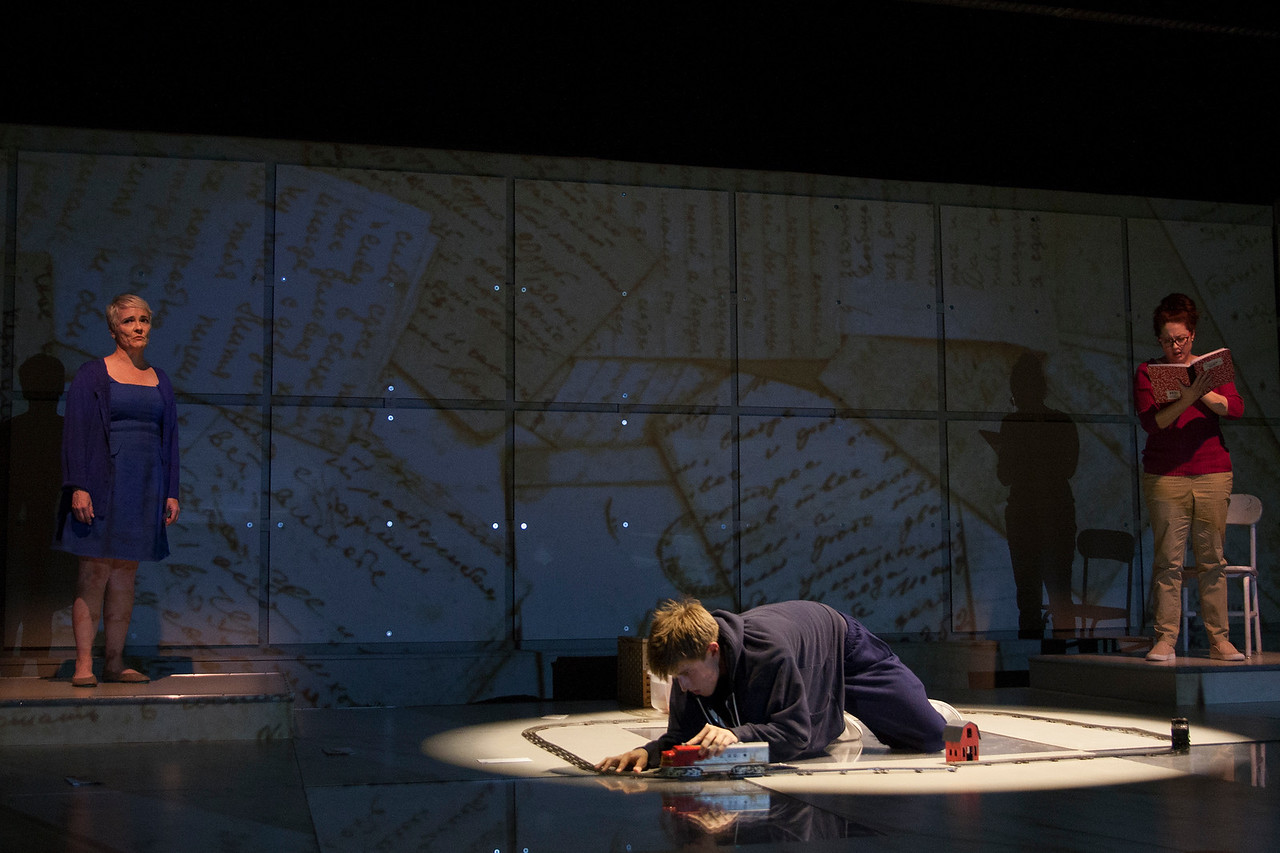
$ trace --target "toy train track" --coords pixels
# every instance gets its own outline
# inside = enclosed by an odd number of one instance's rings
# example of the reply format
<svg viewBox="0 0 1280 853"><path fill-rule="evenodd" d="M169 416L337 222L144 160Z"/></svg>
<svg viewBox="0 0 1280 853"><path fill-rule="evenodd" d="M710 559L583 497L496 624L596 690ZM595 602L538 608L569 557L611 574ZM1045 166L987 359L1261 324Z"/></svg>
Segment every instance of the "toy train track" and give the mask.
<svg viewBox="0 0 1280 853"><path fill-rule="evenodd" d="M769 764L767 742L732 745L719 756L700 758L701 747L678 746L663 753L663 762L658 770L645 774L649 776L695 779L716 776L739 778L764 775L774 769L788 769L780 765L776 768ZM521 733L526 739L577 768L598 773L593 763L543 738L540 733L548 729L567 727L565 723L553 723L527 728ZM567 725L610 725L635 724L635 718L592 721Z"/></svg>
<svg viewBox="0 0 1280 853"><path fill-rule="evenodd" d="M642 777L692 780L717 777L746 778L787 773L797 775L868 773L878 774L899 773L955 772L960 765L954 764L936 767L901 767L881 765L867 765L855 767L807 767L767 762L767 744L738 744L713 759L690 758L701 751L699 747L677 746L670 762L656 770L644 773ZM1142 757L1167 755L1179 751L1172 743L1172 737L1140 728L1098 724L1016 712L983 709L982 715L1042 721L1050 723L1099 731L1123 733L1168 744L1160 748L1128 748L1065 752L1058 755L1027 757L1012 755L966 762L967 766L987 766L1012 763L1025 764L1114 757ZM599 774L593 763L543 738L539 733L549 729L595 725L634 725L636 717L596 720L577 723L550 723L525 729L522 734L526 739L577 768Z"/></svg>
<svg viewBox="0 0 1280 853"><path fill-rule="evenodd" d="M633 725L637 722L635 717L620 719L592 721L571 724L555 723L536 726L526 729L522 733L523 737L541 748L565 761L575 767L594 773L598 772L593 763L543 738L539 733L548 729L564 728L568 725Z"/></svg>

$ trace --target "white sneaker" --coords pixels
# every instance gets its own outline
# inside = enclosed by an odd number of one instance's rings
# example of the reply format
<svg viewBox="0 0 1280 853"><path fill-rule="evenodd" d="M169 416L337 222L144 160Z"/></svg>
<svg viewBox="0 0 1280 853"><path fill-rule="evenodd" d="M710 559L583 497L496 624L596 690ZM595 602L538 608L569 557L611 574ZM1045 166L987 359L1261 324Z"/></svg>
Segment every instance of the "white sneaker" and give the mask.
<svg viewBox="0 0 1280 853"><path fill-rule="evenodd" d="M862 741L870 736L870 732L860 720L847 711L843 713L845 725L844 732L836 740L836 742L845 742Z"/></svg>
<svg viewBox="0 0 1280 853"><path fill-rule="evenodd" d="M933 707L943 718L947 724L960 724L965 722L965 718L951 705L940 700L930 699L929 702Z"/></svg>

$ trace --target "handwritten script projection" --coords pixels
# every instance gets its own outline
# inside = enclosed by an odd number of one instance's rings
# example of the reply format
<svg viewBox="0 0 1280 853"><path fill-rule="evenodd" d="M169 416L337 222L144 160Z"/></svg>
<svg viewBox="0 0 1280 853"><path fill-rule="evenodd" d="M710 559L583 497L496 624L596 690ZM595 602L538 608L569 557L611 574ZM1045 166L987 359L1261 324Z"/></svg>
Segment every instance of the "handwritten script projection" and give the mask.
<svg viewBox="0 0 1280 853"><path fill-rule="evenodd" d="M260 563L261 442L263 433L259 411L245 406L179 405L182 474L181 517L169 530L171 556L161 563L146 566L139 572L137 601L131 630L140 638L154 638L154 642L177 645L221 645L255 644L259 635Z"/></svg>
<svg viewBox="0 0 1280 853"><path fill-rule="evenodd" d="M990 209L942 207L942 229L947 387L947 407L954 411L1000 411L1006 409L1012 368L1025 351L1045 354L1044 369L1054 407L1070 412L1123 411L1128 394L1127 332L1123 294L1123 249L1119 219L1108 217Z"/></svg>
<svg viewBox="0 0 1280 853"><path fill-rule="evenodd" d="M276 244L276 277L289 279L275 289L279 354L275 375L279 392L307 396L402 396L444 399L504 399L506 386L507 236L506 191L502 180L465 176L446 176L364 170L324 170L283 167L278 170L277 195L286 229Z"/></svg>
<svg viewBox="0 0 1280 853"><path fill-rule="evenodd" d="M515 378L517 399L570 402L729 404L732 217L729 194L703 191L565 183L517 181L515 190L516 280Z"/></svg>
<svg viewBox="0 0 1280 853"><path fill-rule="evenodd" d="M628 415L546 412L517 414L515 459L516 577L523 603L525 635L531 638L612 637L637 631L647 612L661 599L687 592L716 607L730 606L737 580L733 557L732 418L713 415Z"/></svg>
<svg viewBox="0 0 1280 853"><path fill-rule="evenodd" d="M438 239L430 233L431 213L328 174L284 168L277 185L275 271L274 376L276 393L316 396L384 396L389 379L386 369L395 343L406 328Z"/></svg>
<svg viewBox="0 0 1280 853"><path fill-rule="evenodd" d="M506 529L501 476L502 443L476 437L501 435L502 413L350 408L316 411L309 407L279 406L274 410L271 490L272 600L271 641L276 643L361 642L490 641L501 637L508 623Z"/></svg>
<svg viewBox="0 0 1280 853"><path fill-rule="evenodd" d="M856 200L742 194L737 197L739 302L738 319L742 403L753 405L792 406L836 406L871 409L926 409L936 407L938 390L937 357L936 265L932 207Z"/></svg>
<svg viewBox="0 0 1280 853"><path fill-rule="evenodd" d="M743 468L741 490L743 587L746 605L800 597L821 600L854 614L876 631L937 633L946 630L949 619L946 538L941 519L937 425L927 421L819 418L743 417L741 437Z"/></svg>
<svg viewBox="0 0 1280 853"><path fill-rule="evenodd" d="M61 359L70 374L85 360L112 352L103 312L112 295L137 292L150 302L156 322L148 355L169 372L177 388L189 391L225 393L262 391L265 171L260 164L157 158L23 153L19 159L14 347L18 364L38 351Z"/></svg>

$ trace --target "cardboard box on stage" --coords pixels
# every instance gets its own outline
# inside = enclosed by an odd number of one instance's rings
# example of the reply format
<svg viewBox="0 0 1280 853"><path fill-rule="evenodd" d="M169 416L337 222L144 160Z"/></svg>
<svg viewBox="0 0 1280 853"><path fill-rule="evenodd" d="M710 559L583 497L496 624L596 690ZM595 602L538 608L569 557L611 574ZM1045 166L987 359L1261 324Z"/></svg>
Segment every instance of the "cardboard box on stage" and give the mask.
<svg viewBox="0 0 1280 853"><path fill-rule="evenodd" d="M652 698L648 662L648 639L642 637L618 636L617 691L619 705L626 707L650 707Z"/></svg>

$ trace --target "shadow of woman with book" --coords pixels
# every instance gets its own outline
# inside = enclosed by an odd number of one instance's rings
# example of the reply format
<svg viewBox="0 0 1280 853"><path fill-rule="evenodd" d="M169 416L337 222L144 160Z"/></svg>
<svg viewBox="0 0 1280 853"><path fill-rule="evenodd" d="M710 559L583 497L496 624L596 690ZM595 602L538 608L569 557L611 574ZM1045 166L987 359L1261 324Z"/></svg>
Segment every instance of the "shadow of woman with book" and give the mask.
<svg viewBox="0 0 1280 853"><path fill-rule="evenodd" d="M1070 481L1076 470L1079 454L1079 438L1076 424L1068 415L1046 405L1047 384L1040 358L1028 351L1015 362L1009 381L1015 410L1003 419L1000 432L991 440L997 454L997 477L1009 490L1005 515L1007 539L1019 614L1019 637L1043 639L1046 626L1045 600L1047 594L1047 618L1056 633L1075 628L1071 586L1076 532L1075 501Z"/></svg>

